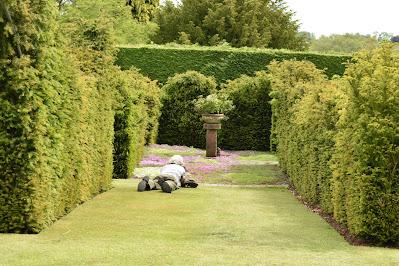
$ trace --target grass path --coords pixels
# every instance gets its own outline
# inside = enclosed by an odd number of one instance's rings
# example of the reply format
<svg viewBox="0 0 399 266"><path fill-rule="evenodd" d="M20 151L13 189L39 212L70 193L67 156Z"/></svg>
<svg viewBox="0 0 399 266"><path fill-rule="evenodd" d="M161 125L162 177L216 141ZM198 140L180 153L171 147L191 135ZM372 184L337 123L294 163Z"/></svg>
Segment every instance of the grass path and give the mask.
<svg viewBox="0 0 399 266"><path fill-rule="evenodd" d="M24 235L0 234L0 265L399 265L399 250L391 249L351 246L321 218L300 204L286 188L280 187L271 188L225 187L200 185L197 189L181 189L170 194L154 191L140 193L136 191L138 180L115 180L113 189L80 206L46 230L37 235Z"/></svg>

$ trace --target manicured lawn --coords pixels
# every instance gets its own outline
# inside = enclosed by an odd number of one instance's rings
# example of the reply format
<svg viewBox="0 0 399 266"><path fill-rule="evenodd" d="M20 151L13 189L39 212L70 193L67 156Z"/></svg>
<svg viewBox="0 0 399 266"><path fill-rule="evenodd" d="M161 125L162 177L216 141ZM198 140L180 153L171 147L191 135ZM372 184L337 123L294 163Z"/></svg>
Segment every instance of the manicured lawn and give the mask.
<svg viewBox="0 0 399 266"><path fill-rule="evenodd" d="M0 235L1 265L191 265L263 265L274 264L307 265L399 265L399 250L350 246L322 219L297 202L286 188L241 188L200 186L196 189L182 189L170 194L154 191L141 193L135 192L137 180L119 180L114 182L115 188L80 206L47 230L37 235Z"/></svg>
<svg viewBox="0 0 399 266"><path fill-rule="evenodd" d="M37 235L24 235L0 234L0 265L399 265L399 249L392 249L351 246L321 218L306 208L284 187L250 187L208 186L204 182L214 183L224 178L226 184L284 184L284 179L276 164L276 159L272 154L247 152L232 152L214 160L205 159L200 155L203 151L192 149L188 151L183 148L156 145L147 150L146 156L136 174L146 174L154 175L171 154L183 154L190 170L203 182L196 189L181 189L170 194L154 191L140 193L136 191L138 179L115 180L113 189L100 195L78 207L48 229Z"/></svg>

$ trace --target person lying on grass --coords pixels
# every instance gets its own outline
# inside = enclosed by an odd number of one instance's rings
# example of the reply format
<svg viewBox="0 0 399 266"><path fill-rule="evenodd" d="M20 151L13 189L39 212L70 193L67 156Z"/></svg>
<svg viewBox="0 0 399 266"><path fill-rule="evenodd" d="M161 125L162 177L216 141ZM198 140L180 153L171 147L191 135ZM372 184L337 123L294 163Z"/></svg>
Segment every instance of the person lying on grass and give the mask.
<svg viewBox="0 0 399 266"><path fill-rule="evenodd" d="M160 174L153 179L151 179L146 175L138 185L138 191L140 192L152 190L162 190L163 192L170 193L175 190L181 187L189 187L194 188L199 185L192 179L190 174L186 170L184 163L183 157L179 155L173 155L169 160L167 164L160 169Z"/></svg>

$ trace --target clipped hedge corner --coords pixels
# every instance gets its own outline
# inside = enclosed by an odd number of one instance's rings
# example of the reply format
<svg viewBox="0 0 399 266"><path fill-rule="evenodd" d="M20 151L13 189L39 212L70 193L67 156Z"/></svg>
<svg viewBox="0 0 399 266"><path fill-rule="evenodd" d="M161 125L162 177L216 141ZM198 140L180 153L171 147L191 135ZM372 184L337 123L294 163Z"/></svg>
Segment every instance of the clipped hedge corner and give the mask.
<svg viewBox="0 0 399 266"><path fill-rule="evenodd" d="M158 120L160 113L160 90L154 81L152 81L133 70L127 71L119 71L116 87L117 92L116 101L116 109L114 127L115 132L114 143L114 167L113 178L127 178L133 174L134 168L140 161L144 150L144 145L153 143L157 135L158 124Z"/></svg>
<svg viewBox="0 0 399 266"><path fill-rule="evenodd" d="M183 145L197 147L205 147L205 137L203 127L203 122L200 121L201 115L195 112L193 100L197 99L198 95L206 96L216 91L216 83L214 79L203 75L194 71L188 71L188 72L171 77L162 89L164 94L161 115L159 124L158 143L177 145Z"/></svg>

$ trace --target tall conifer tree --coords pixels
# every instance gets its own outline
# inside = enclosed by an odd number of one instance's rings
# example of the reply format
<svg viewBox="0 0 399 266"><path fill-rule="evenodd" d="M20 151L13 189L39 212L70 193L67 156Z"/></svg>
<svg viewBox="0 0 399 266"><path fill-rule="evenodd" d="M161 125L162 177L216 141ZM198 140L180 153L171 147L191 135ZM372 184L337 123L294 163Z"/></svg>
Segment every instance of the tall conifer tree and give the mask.
<svg viewBox="0 0 399 266"><path fill-rule="evenodd" d="M161 44L172 40L179 41L178 37L183 35L192 43L197 43L203 45L216 45L224 42L228 42L234 47L241 47L245 46L252 47L286 48L300 50L306 48L304 40L298 33L299 23L293 19L293 12L290 11L283 0L213 0L183 0L181 5L171 8L172 2L168 1L161 9L157 16L157 20L162 30L158 35L163 37L154 39ZM174 10L174 17L171 16L168 10ZM169 23L173 19L174 23Z"/></svg>

